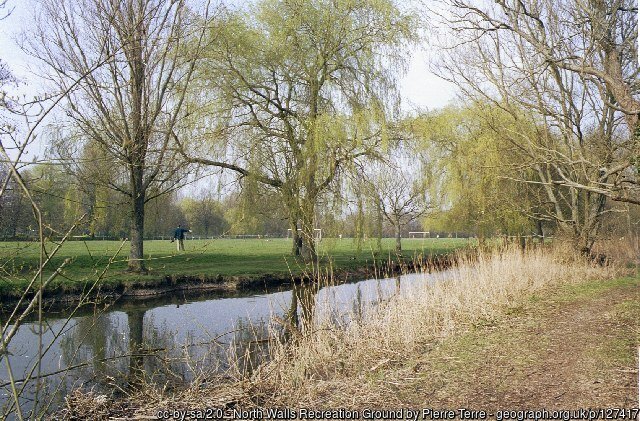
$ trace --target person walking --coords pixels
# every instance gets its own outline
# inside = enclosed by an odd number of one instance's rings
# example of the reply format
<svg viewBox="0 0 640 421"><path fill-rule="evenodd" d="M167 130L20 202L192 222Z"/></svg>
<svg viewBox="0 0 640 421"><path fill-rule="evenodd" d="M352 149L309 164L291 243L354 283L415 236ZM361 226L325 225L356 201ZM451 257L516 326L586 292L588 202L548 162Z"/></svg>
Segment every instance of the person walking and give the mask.
<svg viewBox="0 0 640 421"><path fill-rule="evenodd" d="M185 233L190 232L188 233L193 232L189 229L186 229L181 227L181 225L178 225L178 226L174 232L174 240L176 241L177 245L177 252L184 251L184 243Z"/></svg>

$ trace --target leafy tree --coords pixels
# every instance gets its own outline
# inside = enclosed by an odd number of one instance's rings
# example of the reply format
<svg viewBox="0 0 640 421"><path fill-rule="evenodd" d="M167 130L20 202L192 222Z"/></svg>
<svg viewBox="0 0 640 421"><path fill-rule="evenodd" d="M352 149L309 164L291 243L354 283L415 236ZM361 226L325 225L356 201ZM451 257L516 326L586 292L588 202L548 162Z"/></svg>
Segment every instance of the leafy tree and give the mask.
<svg viewBox="0 0 640 421"><path fill-rule="evenodd" d="M186 223L186 217L176 194L172 192L157 197L147 202L145 207L145 211L148 216L145 220L145 236L170 238L179 223L183 225Z"/></svg>
<svg viewBox="0 0 640 421"><path fill-rule="evenodd" d="M285 236L288 228L287 213L278 194L257 183L249 183L249 187L245 184L240 191L227 197L223 203L224 215L228 225L229 234L252 234L278 236Z"/></svg>
<svg viewBox="0 0 640 421"><path fill-rule="evenodd" d="M588 253L594 241L606 209L606 198L640 204L637 171L637 158L639 153L638 122L640 103L637 81L637 6L633 0L609 1L496 0L487 2L471 0L451 0L449 13L449 47L442 62L442 75L457 83L469 98L493 104L509 114L516 131L509 133L512 144L527 156L528 167L534 174L533 178L522 178L525 182L542 184L548 202L552 204L554 221L574 240L576 248Z"/></svg>
<svg viewBox="0 0 640 421"><path fill-rule="evenodd" d="M44 164L40 164L33 167L25 173L25 177L32 193L34 199L41 211L44 221L46 221L49 235L58 235L65 227L65 198L68 192L72 190L72 178L61 170L61 168Z"/></svg>
<svg viewBox="0 0 640 421"><path fill-rule="evenodd" d="M185 216L187 224L196 235L210 236L215 235L222 235L228 229L228 225L225 219L223 207L221 203L209 196L205 196L196 199L188 198L182 200L180 206Z"/></svg>
<svg viewBox="0 0 640 421"><path fill-rule="evenodd" d="M425 141L423 146L431 155L441 182L435 184L433 194L441 197L442 217L448 230L472 232L481 239L498 234L522 235L530 231L534 220L545 217L544 212L535 207L536 201L533 192L528 192L526 186L518 184L515 180L523 175L521 170L524 159L500 133L487 123L496 111L479 105L462 108L449 107L417 118L411 123L413 131ZM504 131L505 127L498 125Z"/></svg>
<svg viewBox="0 0 640 421"><path fill-rule="evenodd" d="M218 159L191 157L191 162L222 167L264 184L277 193L288 212L289 226L293 233L293 252L311 261L316 255L313 238L316 209L319 199L359 158L374 155L386 136L385 125L389 107L395 97L395 79L401 47L412 37L413 19L390 0L262 0L247 12L230 13L212 31L201 78L203 87L219 102L211 120L217 122L215 136L228 145Z"/></svg>
<svg viewBox="0 0 640 421"><path fill-rule="evenodd" d="M16 182L11 177L6 163L0 163L0 180L8 180L7 187L0 196L0 237L7 238L15 238L20 234L27 234L29 223L32 223L32 216L28 204Z"/></svg>

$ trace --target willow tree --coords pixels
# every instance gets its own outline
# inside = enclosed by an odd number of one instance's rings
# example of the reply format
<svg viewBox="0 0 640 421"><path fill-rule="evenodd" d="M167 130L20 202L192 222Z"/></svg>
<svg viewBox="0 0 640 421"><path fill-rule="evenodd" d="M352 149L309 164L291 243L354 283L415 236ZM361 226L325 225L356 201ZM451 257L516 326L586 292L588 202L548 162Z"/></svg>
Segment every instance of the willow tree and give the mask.
<svg viewBox="0 0 640 421"><path fill-rule="evenodd" d="M38 24L30 43L31 52L41 60L48 71L45 76L59 92L65 92L70 139L80 142L97 144L109 160L114 177L110 177L109 186L129 198L130 238L129 271L145 272L143 246L145 202L167 189L184 166L172 145L174 129L185 115L183 105L186 89L193 74L199 48L185 49L183 45L199 36L196 20L191 16L184 0L43 0L40 5Z"/></svg>
<svg viewBox="0 0 640 421"><path fill-rule="evenodd" d="M481 241L496 234L515 235L527 234L536 227L538 235L542 235L542 221L555 221L550 214L551 208L545 204L546 200L540 198L543 189L537 184L520 183L516 181L523 178L532 179L532 175L527 166L529 157L507 139L508 133L515 131L513 123L504 111L486 104L477 103L463 108L449 107L416 117L410 124L415 135L423 141L422 146L434 162L433 177L440 181L434 184L435 194L440 197L442 210L440 222L446 224L448 230L452 229L475 233ZM525 131L521 126L519 132Z"/></svg>
<svg viewBox="0 0 640 421"><path fill-rule="evenodd" d="M311 261L316 255L313 239L316 205L320 197L339 177L342 172L361 157L374 155L385 138L385 122L396 94L394 83L402 45L412 37L412 16L402 11L390 0L263 0L245 12L231 13L213 29L202 73L202 89L216 99L219 106L213 113L217 122L216 139L226 141L223 156L191 157L191 161L227 168L277 191L288 212L289 224L293 234L293 252Z"/></svg>
<svg viewBox="0 0 640 421"><path fill-rule="evenodd" d="M535 180L522 180L543 184L548 201L553 204L555 218L573 237L578 248L587 253L601 224L608 198L618 201L640 203L640 180L638 176L640 95L637 82L637 6L634 0L495 0L491 1L451 0L448 17L450 46L441 73L458 83L469 96L490 102L508 112L516 126L532 129L506 131L514 145L527 155L529 166L535 173Z"/></svg>

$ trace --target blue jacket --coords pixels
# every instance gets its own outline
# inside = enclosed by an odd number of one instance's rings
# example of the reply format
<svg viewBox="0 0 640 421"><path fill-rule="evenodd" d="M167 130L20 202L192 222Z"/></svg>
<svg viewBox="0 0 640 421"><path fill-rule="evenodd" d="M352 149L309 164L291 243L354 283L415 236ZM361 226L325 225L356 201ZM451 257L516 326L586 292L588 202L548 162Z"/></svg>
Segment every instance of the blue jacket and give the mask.
<svg viewBox="0 0 640 421"><path fill-rule="evenodd" d="M184 235L185 233L190 231L189 229L181 228L177 228L174 232L174 239L181 240L182 240L186 237Z"/></svg>

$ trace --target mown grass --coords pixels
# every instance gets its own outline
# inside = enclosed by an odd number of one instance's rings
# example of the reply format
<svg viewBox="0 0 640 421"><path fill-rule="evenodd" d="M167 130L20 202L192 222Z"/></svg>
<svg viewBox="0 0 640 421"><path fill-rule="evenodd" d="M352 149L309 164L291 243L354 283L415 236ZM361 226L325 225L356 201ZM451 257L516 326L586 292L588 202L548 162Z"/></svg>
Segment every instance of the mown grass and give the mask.
<svg viewBox="0 0 640 421"><path fill-rule="evenodd" d="M76 289L80 286L94 281L107 265L110 259L115 256L115 260L101 281L104 284L118 284L130 282L151 282L169 276L188 276L204 278L225 277L240 277L249 278L263 275L286 276L302 274L308 267L291 256L291 239L216 239L212 240L185 240L186 252L176 253L175 244L168 241L154 240L145 242L145 257L149 272L143 275L126 272L129 243L116 241L70 241L65 244L48 266L49 274L66 259L71 259L64 272L52 285L52 290ZM356 240L327 238L320 242L318 251L321 263L338 270L357 268L388 260L391 255L395 256L393 239L383 239L380 251L375 240L364 241L358 246ZM0 294L15 294L25 287L39 265L39 247L37 243L14 242L0 242ZM410 258L420 255L442 254L472 244L470 239L403 239L404 255ZM56 246L52 243L47 243L46 247L49 252Z"/></svg>

